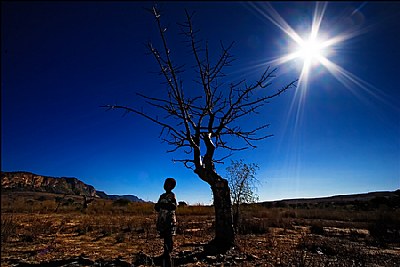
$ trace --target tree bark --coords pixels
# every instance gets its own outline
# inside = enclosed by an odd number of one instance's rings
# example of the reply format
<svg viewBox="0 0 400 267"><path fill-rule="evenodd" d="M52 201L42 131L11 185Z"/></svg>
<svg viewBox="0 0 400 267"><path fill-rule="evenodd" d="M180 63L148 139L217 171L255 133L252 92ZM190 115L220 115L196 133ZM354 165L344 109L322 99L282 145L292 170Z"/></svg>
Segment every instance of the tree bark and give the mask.
<svg viewBox="0 0 400 267"><path fill-rule="evenodd" d="M233 227L232 208L230 193L230 189L228 185L228 181L218 176L215 182L211 187L213 194L214 199L215 217L215 238L213 242L217 249L225 250L230 248L234 245L235 239L235 235Z"/></svg>
<svg viewBox="0 0 400 267"><path fill-rule="evenodd" d="M237 233L238 232L238 228L240 217L240 210L239 203L234 203L233 206L233 223L234 229Z"/></svg>
<svg viewBox="0 0 400 267"><path fill-rule="evenodd" d="M215 170L212 170L204 168L198 168L194 171L200 178L208 183L211 187L213 195L213 201L215 212L215 238L210 242L209 250L216 250L216 252L223 252L229 249L234 246L235 242L235 234L233 226L232 205L229 186L228 181L217 174Z"/></svg>

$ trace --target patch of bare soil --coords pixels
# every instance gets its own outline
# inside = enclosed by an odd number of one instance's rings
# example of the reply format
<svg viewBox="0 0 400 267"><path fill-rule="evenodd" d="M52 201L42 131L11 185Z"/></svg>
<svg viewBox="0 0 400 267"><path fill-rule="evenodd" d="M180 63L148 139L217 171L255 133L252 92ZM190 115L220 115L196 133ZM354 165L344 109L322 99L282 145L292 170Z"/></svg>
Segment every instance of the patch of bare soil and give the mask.
<svg viewBox="0 0 400 267"><path fill-rule="evenodd" d="M176 237L174 251L172 255L174 266L375 266L400 266L400 247L399 243L380 244L371 237L367 229L357 228L336 227L332 226L315 229L307 225L295 225L294 222L285 224L285 227L268 227L256 234L241 234L237 236L237 246L223 254L211 253L204 248L207 242L212 239L213 228L209 218L192 216L189 220L181 218L181 224ZM155 218L151 217L145 218L137 216L96 217L79 214L51 215L29 214L22 214L13 216L14 230L4 241L2 234L1 266L150 266L161 266L162 240L157 237L154 224Z"/></svg>

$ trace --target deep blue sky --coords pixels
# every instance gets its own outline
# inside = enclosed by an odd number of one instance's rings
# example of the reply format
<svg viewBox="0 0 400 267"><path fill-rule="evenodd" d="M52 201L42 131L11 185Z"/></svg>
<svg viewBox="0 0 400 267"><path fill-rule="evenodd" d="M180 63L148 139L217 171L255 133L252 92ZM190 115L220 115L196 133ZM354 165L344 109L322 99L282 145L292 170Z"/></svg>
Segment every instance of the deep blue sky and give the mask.
<svg viewBox="0 0 400 267"><path fill-rule="evenodd" d="M160 76L152 73L158 71L155 61L148 55L144 44L150 40L156 45L160 44L153 18L144 8L151 8L151 2L84 2L78 1L12 2L2 1L1 54L2 58L1 111L1 170L6 171L24 170L43 175L76 177L100 190L110 194L133 194L150 201L157 201L165 177L176 177L178 184L175 190L178 200L192 203L210 203L212 198L209 186L181 164L171 162L180 155L165 152L169 147L158 139L160 129L144 118L131 114L125 116L119 111L106 111L98 106L109 104L128 105L154 112L135 95L138 91L155 97L166 91ZM275 99L262 110L262 114L248 119L243 125L270 122L269 132L275 136L258 143L258 149L237 153L231 158L260 165L257 176L261 183L258 193L261 201L302 197L312 197L386 190L394 190L400 188L400 66L400 2L329 2L320 28L331 37L349 28L362 33L339 44L329 59L371 85L363 88L354 83L348 83L348 88L320 65L311 70L307 93L292 90ZM287 52L289 37L247 2L161 2L163 24L168 26L168 37L171 44L172 55L178 62L187 63L186 85L191 86L190 55L184 45L176 22L184 22L184 8L195 11L194 24L203 40L207 40L217 55L220 40L227 44L236 41L232 52L237 59L227 71L233 79L246 77L250 82L265 69L262 64ZM271 2L274 9L298 32L309 26L315 6L314 2ZM300 71L297 61L278 66L278 76L270 89L278 89L285 83L297 78ZM224 176L228 161L216 169ZM256 2L256 6L263 10L263 2Z"/></svg>

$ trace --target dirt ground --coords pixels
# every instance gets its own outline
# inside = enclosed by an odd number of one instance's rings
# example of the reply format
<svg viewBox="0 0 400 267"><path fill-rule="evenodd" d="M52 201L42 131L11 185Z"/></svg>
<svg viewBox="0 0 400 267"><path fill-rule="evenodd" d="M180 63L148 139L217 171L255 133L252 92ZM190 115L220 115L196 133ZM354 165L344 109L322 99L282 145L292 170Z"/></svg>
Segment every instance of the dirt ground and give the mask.
<svg viewBox="0 0 400 267"><path fill-rule="evenodd" d="M370 231L362 224L350 224L345 221L335 221L309 220L294 218L288 218L278 226L259 218L253 218L242 223L247 226L241 229L242 234L237 234L237 246L224 254L208 255L204 252L204 245L213 238L213 216L178 216L179 227L175 240L174 251L172 255L175 266L400 266L400 243L384 241L370 235ZM162 240L158 238L155 228L155 216L107 215L96 216L76 213L66 214L16 214L2 213L2 233L1 266L150 266L159 264L159 257L162 253Z"/></svg>

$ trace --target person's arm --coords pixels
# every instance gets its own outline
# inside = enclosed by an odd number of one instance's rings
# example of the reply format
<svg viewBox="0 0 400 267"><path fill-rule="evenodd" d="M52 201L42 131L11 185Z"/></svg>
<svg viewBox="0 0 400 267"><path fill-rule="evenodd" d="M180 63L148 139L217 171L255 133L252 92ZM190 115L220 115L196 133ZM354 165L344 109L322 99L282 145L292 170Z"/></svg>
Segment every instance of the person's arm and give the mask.
<svg viewBox="0 0 400 267"><path fill-rule="evenodd" d="M157 203L155 204L154 209L158 212L159 212L161 207L160 208L161 204L160 206L161 202L160 204L161 197L161 195Z"/></svg>
<svg viewBox="0 0 400 267"><path fill-rule="evenodd" d="M170 210L176 210L177 206L176 197L175 199L175 194L171 193L172 195L170 205Z"/></svg>

